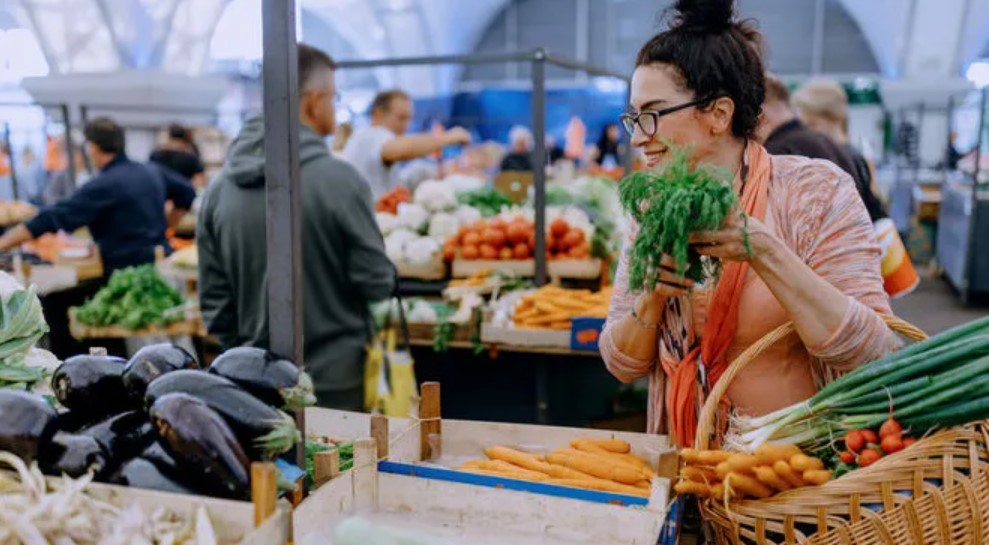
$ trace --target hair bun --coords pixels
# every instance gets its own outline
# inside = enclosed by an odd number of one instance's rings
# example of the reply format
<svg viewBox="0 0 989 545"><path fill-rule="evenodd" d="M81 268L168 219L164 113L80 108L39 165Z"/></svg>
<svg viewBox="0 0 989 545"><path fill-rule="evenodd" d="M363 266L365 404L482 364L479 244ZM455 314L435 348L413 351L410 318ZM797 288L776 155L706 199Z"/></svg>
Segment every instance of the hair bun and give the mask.
<svg viewBox="0 0 989 545"><path fill-rule="evenodd" d="M718 33L729 29L734 23L734 0L678 0L673 8L678 14L673 25L682 29L699 32Z"/></svg>

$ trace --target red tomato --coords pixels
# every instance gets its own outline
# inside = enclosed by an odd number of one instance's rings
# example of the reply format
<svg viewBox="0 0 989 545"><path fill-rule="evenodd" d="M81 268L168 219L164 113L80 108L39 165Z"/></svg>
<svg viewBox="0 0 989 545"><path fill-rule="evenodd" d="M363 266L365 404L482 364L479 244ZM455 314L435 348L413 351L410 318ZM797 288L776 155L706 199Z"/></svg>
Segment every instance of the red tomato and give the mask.
<svg viewBox="0 0 989 545"><path fill-rule="evenodd" d="M464 245L461 249L461 257L466 260L474 260L478 259L479 255L479 251L477 245Z"/></svg>
<svg viewBox="0 0 989 545"><path fill-rule="evenodd" d="M568 253L569 257L577 259L585 259L589 257L589 247L586 242L582 242L574 247L570 249Z"/></svg>
<svg viewBox="0 0 989 545"><path fill-rule="evenodd" d="M527 243L530 248L534 249L536 244L535 235L534 231L530 230L528 233L527 237Z"/></svg>
<svg viewBox="0 0 989 545"><path fill-rule="evenodd" d="M509 260L513 259L514 253L512 248L506 246L501 248L499 254L499 258L502 260Z"/></svg>
<svg viewBox="0 0 989 545"><path fill-rule="evenodd" d="M524 243L528 238L529 233L526 227L523 223L517 221L508 225L506 232L508 241L513 244Z"/></svg>
<svg viewBox="0 0 989 545"><path fill-rule="evenodd" d="M488 227L495 229L503 229L506 227L506 223L501 217L495 217L488 220Z"/></svg>
<svg viewBox="0 0 989 545"><path fill-rule="evenodd" d="M574 248L584 242L585 238L584 232L582 230L575 228L571 228L564 236L562 240L563 246L568 249Z"/></svg>
<svg viewBox="0 0 989 545"><path fill-rule="evenodd" d="M550 226L550 231L558 238L562 238L569 231L570 227L568 223L562 218L558 218L552 222Z"/></svg>
<svg viewBox="0 0 989 545"><path fill-rule="evenodd" d="M480 244L481 238L479 234L475 231L468 231L463 237L462 242L463 246L476 246Z"/></svg>
<svg viewBox="0 0 989 545"><path fill-rule="evenodd" d="M455 258L456 252L456 246L452 243L445 244L443 249L444 257L444 261L451 261Z"/></svg>
<svg viewBox="0 0 989 545"><path fill-rule="evenodd" d="M498 250L490 244L486 243L482 243L479 247L480 258L484 260L494 260L498 258Z"/></svg>
<svg viewBox="0 0 989 545"><path fill-rule="evenodd" d="M497 249L500 249L505 246L506 238L504 231L492 227L490 227L483 231L481 235L482 242L490 245Z"/></svg>
<svg viewBox="0 0 989 545"><path fill-rule="evenodd" d="M519 260L523 260L531 258L530 250L529 246L524 243L519 243L514 246L513 254L515 259Z"/></svg>

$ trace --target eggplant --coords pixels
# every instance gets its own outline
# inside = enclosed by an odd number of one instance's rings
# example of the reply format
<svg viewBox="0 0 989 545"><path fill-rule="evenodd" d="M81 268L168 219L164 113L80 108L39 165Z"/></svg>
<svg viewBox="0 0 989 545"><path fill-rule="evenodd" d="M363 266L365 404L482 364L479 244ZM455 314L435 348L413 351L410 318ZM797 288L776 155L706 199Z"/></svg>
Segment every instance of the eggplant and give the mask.
<svg viewBox="0 0 989 545"><path fill-rule="evenodd" d="M40 447L46 444L58 429L58 416L56 410L42 396L20 390L0 389L0 451L8 451L29 463L38 457Z"/></svg>
<svg viewBox="0 0 989 545"><path fill-rule="evenodd" d="M132 487L157 490L165 492L185 494L195 494L194 490L162 473L155 464L148 460L139 457L127 461L109 480L110 484L115 484Z"/></svg>
<svg viewBox="0 0 989 545"><path fill-rule="evenodd" d="M142 401L148 385L155 379L164 374L181 369L199 369L199 365L196 359L184 349L171 343L161 343L143 347L128 361L123 371L123 383L130 396L140 405Z"/></svg>
<svg viewBox="0 0 989 545"><path fill-rule="evenodd" d="M172 393L185 393L203 401L223 418L234 432L244 449L255 460L270 460L278 455L291 449L301 438L292 417L287 414L264 403L226 378L199 371L179 370L160 377L149 385L145 398L146 406L152 406L159 397Z"/></svg>
<svg viewBox="0 0 989 545"><path fill-rule="evenodd" d="M83 417L95 420L106 416L123 412L132 408L133 402L128 396L123 384L122 375L126 361L119 357L94 355L81 355L69 358L56 369L51 380L52 389L61 404Z"/></svg>
<svg viewBox="0 0 989 545"><path fill-rule="evenodd" d="M44 473L55 475L67 475L73 478L77 478L92 470L97 473L102 472L108 465L108 457L103 447L95 438L89 436L58 431L39 453L39 466Z"/></svg>
<svg viewBox="0 0 989 545"><path fill-rule="evenodd" d="M316 401L311 378L293 362L262 349L253 347L238 347L226 351L217 358L209 368L209 372L229 379L269 405L288 411L301 410L308 406L314 405Z"/></svg>
<svg viewBox="0 0 989 545"><path fill-rule="evenodd" d="M249 460L234 434L223 418L214 411L203 401L191 395L180 393L171 393L157 398L149 410L155 429L167 452L189 472L197 475L209 491L226 497L247 499L249 493Z"/></svg>
<svg viewBox="0 0 989 545"><path fill-rule="evenodd" d="M151 462L164 474L174 478L181 477L183 472L178 463L167 451L160 441L156 440L141 453L140 457Z"/></svg>
<svg viewBox="0 0 989 545"><path fill-rule="evenodd" d="M91 437L99 443L105 451L111 461L118 462L132 458L138 455L155 440L155 434L150 422L145 414L140 411L129 411L108 418L87 428L80 430L79 434Z"/></svg>

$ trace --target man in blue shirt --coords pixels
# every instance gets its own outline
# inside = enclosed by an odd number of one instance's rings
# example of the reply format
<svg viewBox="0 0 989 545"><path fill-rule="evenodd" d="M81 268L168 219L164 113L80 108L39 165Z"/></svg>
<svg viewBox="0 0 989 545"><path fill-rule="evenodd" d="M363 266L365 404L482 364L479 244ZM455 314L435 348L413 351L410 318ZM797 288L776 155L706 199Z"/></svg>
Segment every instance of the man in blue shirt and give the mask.
<svg viewBox="0 0 989 545"><path fill-rule="evenodd" d="M165 169L133 162L126 157L124 131L109 118L98 118L87 124L84 131L88 153L99 173L68 198L40 212L34 219L13 228L0 237L0 251L12 248L46 233L60 231L72 232L86 226L99 247L106 275L117 269L153 262L155 247L160 246L169 249L165 233L167 224L165 208L166 201L172 201L175 210L183 212L189 209L195 197L195 192L189 181Z"/></svg>

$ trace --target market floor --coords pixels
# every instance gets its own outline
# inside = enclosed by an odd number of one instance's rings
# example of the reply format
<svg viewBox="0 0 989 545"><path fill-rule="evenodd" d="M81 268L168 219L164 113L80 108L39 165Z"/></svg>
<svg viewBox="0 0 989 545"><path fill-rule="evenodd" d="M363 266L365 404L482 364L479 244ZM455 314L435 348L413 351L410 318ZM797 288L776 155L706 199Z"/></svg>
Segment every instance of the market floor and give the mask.
<svg viewBox="0 0 989 545"><path fill-rule="evenodd" d="M917 289L911 294L892 302L893 311L899 317L915 325L927 333L932 335L961 324L985 316L989 313L989 306L984 301L979 304L964 305L960 298L947 281L939 277L923 278Z"/></svg>

